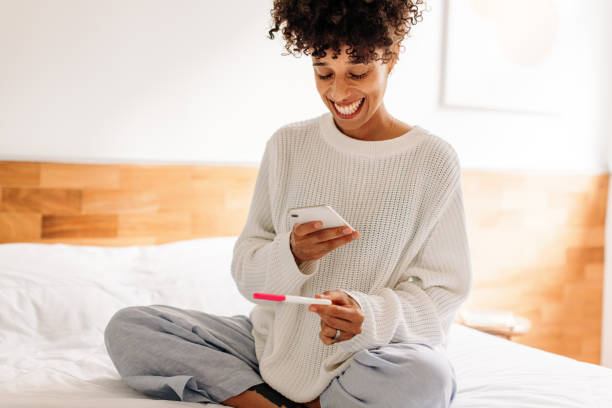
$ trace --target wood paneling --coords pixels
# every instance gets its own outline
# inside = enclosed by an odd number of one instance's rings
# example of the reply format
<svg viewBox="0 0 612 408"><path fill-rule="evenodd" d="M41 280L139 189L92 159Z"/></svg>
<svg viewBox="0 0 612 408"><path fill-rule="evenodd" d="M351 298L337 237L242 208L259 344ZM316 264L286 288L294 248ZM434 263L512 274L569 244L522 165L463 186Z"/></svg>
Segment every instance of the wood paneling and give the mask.
<svg viewBox="0 0 612 408"><path fill-rule="evenodd" d="M472 294L462 307L510 310L531 320L532 328L528 334L516 337L513 341L596 364L600 363L602 313L603 263L607 193L609 174L591 175L561 174L522 174L463 171L463 185L469 241L475 278Z"/></svg>
<svg viewBox="0 0 612 408"><path fill-rule="evenodd" d="M167 186L188 185L192 180L191 175L192 171L189 166L177 166L142 165L138 166L123 166L120 170L120 183L119 188L125 190L153 190L159 188L165 189Z"/></svg>
<svg viewBox="0 0 612 408"><path fill-rule="evenodd" d="M513 340L517 342L592 363L599 363L602 309L603 262L608 174L598 175L511 173L463 171L463 186L469 242L475 279L471 295L462 307L510 310L531 319L532 331ZM36 242L110 246L149 245L194 238L240 235L247 217L257 173L257 167L141 165L105 165L15 162L0 162L0 242Z"/></svg>
<svg viewBox="0 0 612 408"><path fill-rule="evenodd" d="M11 212L32 212L44 214L79 214L81 211L81 201L82 191L74 189L30 188L24 187L7 187L2 189L2 201L0 204L0 211Z"/></svg>
<svg viewBox="0 0 612 408"><path fill-rule="evenodd" d="M51 243L62 242L74 244L113 246L157 244L185 239L220 236L235 236L240 234L246 220L257 174L258 167L161 165L116 165L22 162L0 162L0 242L40 242Z"/></svg>
<svg viewBox="0 0 612 408"><path fill-rule="evenodd" d="M82 189L82 213L86 214L107 213L157 213L160 207L159 200L159 194L147 191L123 190L89 189Z"/></svg>
<svg viewBox="0 0 612 408"><path fill-rule="evenodd" d="M40 186L40 163L30 162L22 162L0 161L0 186L8 187L11 186Z"/></svg>
<svg viewBox="0 0 612 408"><path fill-rule="evenodd" d="M76 238L80 237L95 238L97 237L108 238L118 237L118 214L87 214L85 215L43 215L42 220L42 231L41 238L59 238L63 237L70 238Z"/></svg>
<svg viewBox="0 0 612 408"><path fill-rule="evenodd" d="M121 171L121 167L105 165L82 164L66 163L40 163L40 187L73 188L97 188L102 189L119 188L119 176Z"/></svg>
<svg viewBox="0 0 612 408"><path fill-rule="evenodd" d="M34 213L22 213L0 212L0 243L5 242L16 242L38 240L41 238L41 223L42 215Z"/></svg>

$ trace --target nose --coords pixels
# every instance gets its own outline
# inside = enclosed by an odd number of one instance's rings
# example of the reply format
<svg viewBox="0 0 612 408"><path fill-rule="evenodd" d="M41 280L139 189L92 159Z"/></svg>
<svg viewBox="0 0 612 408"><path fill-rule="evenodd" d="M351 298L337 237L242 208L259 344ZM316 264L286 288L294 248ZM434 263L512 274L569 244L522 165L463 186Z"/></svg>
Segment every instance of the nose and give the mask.
<svg viewBox="0 0 612 408"><path fill-rule="evenodd" d="M348 88L346 83L342 79L338 80L334 79L331 86L330 99L335 102L342 104L344 101L348 101L350 96L347 91Z"/></svg>

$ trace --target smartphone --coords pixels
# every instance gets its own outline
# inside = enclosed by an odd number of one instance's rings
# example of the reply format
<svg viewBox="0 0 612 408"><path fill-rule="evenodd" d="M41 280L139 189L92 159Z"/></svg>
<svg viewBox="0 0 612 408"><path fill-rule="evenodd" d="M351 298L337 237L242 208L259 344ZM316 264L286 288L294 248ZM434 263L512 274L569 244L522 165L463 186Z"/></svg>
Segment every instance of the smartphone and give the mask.
<svg viewBox="0 0 612 408"><path fill-rule="evenodd" d="M290 230L297 223L301 224L313 221L320 221L324 224L319 230L325 229L326 228L337 227L345 225L354 230L352 226L329 205L319 205L317 206L303 207L290 209L288 212L290 219Z"/></svg>

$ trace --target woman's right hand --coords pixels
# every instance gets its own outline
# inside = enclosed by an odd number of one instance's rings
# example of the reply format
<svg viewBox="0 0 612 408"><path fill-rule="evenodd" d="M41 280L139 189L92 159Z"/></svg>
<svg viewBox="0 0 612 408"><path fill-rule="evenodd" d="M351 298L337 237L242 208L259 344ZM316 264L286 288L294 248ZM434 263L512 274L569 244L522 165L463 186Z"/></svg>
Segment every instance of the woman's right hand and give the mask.
<svg viewBox="0 0 612 408"><path fill-rule="evenodd" d="M321 229L315 225L321 221L314 221L301 224L295 223L290 235L290 247L298 266L303 262L310 260L316 260L321 258L329 252L356 239L360 236L359 232L352 230L347 226L343 226ZM348 233L343 232L344 228L348 229Z"/></svg>

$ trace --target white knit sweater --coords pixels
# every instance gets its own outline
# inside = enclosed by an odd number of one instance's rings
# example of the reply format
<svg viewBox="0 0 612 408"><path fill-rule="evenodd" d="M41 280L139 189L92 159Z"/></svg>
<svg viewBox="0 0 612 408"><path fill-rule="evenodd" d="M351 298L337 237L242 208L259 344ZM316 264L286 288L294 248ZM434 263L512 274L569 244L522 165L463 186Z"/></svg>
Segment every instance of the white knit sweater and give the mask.
<svg viewBox="0 0 612 408"><path fill-rule="evenodd" d="M347 136L336 127L332 114L328 112L314 118L282 126L268 140L258 173L246 225L234 245L231 272L241 294L256 304L250 314L261 377L273 388L295 402L307 402L319 396L333 378L345 370L356 352L401 341L426 343L445 353L449 329L459 307L471 292L472 275L461 184L461 171L458 156L449 143L418 126L399 137L378 141L364 141ZM320 259L296 265L289 243L291 228L287 212L290 208L329 204L360 234L359 238L328 253ZM361 333L346 341L325 345L317 335L321 329L319 315L308 310L308 305L283 303L252 299L253 292L310 296L334 289L344 290L359 303L365 316Z"/></svg>

